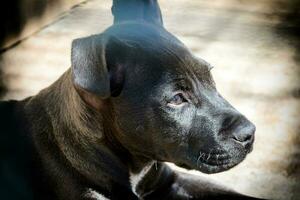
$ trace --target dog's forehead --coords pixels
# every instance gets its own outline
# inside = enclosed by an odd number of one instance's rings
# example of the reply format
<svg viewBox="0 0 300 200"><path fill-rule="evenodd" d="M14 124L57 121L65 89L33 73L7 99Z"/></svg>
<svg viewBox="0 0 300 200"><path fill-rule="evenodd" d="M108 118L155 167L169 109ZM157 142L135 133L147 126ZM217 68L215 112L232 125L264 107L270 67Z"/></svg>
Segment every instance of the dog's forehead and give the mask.
<svg viewBox="0 0 300 200"><path fill-rule="evenodd" d="M167 78L170 82L180 80L184 80L188 82L193 82L210 84L213 83L212 77L210 71L213 67L209 63L202 59L195 56L185 47L171 43L172 44L161 44L154 49L148 50L145 59L151 64L145 69L147 74L151 74L156 73L157 77L161 76ZM140 67L144 68L146 66L142 65Z"/></svg>
<svg viewBox="0 0 300 200"><path fill-rule="evenodd" d="M211 65L202 59L195 57L183 43L172 34L167 31L163 28L145 24L133 23L123 23L125 24L115 25L109 28L105 33L118 38L131 46L133 51L135 52L134 55L143 55L137 58L141 64L136 66L142 68L137 71L145 73L149 78L149 74L153 74L152 78L167 76L173 79L192 77L201 80L210 79L207 72L211 69Z"/></svg>

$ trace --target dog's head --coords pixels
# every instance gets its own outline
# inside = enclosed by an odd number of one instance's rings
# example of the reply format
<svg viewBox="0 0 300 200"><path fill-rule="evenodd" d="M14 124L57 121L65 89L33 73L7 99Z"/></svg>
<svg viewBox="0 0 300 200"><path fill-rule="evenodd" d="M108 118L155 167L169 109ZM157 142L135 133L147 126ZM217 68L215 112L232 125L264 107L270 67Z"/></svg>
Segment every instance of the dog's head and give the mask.
<svg viewBox="0 0 300 200"><path fill-rule="evenodd" d="M172 162L185 168L196 169L206 173L213 173L223 171L240 163L251 150L254 139L255 126L229 104L217 91L210 71L212 67L206 62L197 58L177 39L163 28L154 26L150 24L126 23L113 26L101 34L75 40L72 47L72 67L74 78L74 83L84 100L93 107L101 111L101 107L104 101L109 101L113 118L113 125L117 131L116 136L121 144L133 154L139 155L155 160Z"/></svg>

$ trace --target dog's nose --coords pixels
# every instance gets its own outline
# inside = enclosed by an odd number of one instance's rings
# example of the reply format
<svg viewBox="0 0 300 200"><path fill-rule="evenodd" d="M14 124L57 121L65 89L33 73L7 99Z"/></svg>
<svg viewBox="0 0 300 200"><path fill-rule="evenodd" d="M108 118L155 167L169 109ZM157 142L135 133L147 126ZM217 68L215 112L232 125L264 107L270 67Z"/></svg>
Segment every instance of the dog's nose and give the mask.
<svg viewBox="0 0 300 200"><path fill-rule="evenodd" d="M246 143L252 142L254 138L255 128L255 126L250 122L245 125L246 124L241 124L237 126L233 132L233 139L237 141L238 142L242 143L244 146L248 144Z"/></svg>
<svg viewBox="0 0 300 200"><path fill-rule="evenodd" d="M248 121L239 124L233 131L233 139L237 142L243 145L245 148L250 150L251 147L254 140L254 135L256 128L252 123L247 120Z"/></svg>
<svg viewBox="0 0 300 200"><path fill-rule="evenodd" d="M229 133L229 137L231 138L236 142L242 145L248 150L250 151L254 140L254 135L256 128L250 121L243 116L238 114L232 113L228 115L227 115L222 123L222 128L221 130L226 132Z"/></svg>

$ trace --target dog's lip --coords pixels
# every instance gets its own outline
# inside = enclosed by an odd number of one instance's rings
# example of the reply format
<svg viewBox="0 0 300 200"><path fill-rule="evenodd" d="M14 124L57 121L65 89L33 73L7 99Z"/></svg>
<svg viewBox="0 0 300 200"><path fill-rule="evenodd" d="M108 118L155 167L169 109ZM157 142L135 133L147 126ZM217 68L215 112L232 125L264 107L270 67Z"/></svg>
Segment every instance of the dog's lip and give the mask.
<svg viewBox="0 0 300 200"><path fill-rule="evenodd" d="M215 165L202 162L200 163L202 164L197 164L197 166L189 165L191 164L181 163L176 163L177 166L182 167L188 170L199 170L201 172L208 174L217 173L225 171L233 167L239 163L233 163L229 161L225 164L226 163Z"/></svg>
<svg viewBox="0 0 300 200"><path fill-rule="evenodd" d="M197 157L197 162L196 164L198 168L202 163L202 165L213 166L220 167L229 164L231 156L227 153L217 154L209 154L202 152L200 152L198 158Z"/></svg>
<svg viewBox="0 0 300 200"><path fill-rule="evenodd" d="M209 158L208 155L209 153L206 152L205 155L200 158L199 157L200 152L197 156L189 157L188 160L183 160L179 162L174 163L178 166L185 168L189 170L191 169L198 170L204 173L209 174L222 172L232 168L233 167L237 165L246 157L247 153L245 152L241 155L237 157L229 152L224 150L225 151L219 151L211 153Z"/></svg>
<svg viewBox="0 0 300 200"><path fill-rule="evenodd" d="M198 170L202 172L210 174L211 173L216 173L224 171L230 168L231 168L232 163L230 161L230 157L226 157L228 158L224 160L219 162L210 162L204 161L199 159L196 164L197 165L185 162L179 162L175 163L177 166L182 167L188 170Z"/></svg>
<svg viewBox="0 0 300 200"><path fill-rule="evenodd" d="M217 173L225 171L232 168L240 163L246 158L247 154L247 152L242 153L238 156L229 152L225 152L221 155L224 155L224 159L220 162L214 162L216 163L208 162L206 161L197 163L197 167L196 169L205 173L211 174L212 173Z"/></svg>

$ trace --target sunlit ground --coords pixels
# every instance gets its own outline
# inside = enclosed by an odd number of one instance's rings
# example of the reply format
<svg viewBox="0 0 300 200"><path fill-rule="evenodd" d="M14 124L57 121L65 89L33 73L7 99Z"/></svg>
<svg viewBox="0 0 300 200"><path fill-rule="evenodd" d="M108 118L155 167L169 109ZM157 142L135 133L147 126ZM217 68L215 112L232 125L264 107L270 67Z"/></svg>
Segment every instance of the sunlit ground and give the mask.
<svg viewBox="0 0 300 200"><path fill-rule="evenodd" d="M300 115L300 80L299 50L295 46L295 41L278 33L277 28L281 21L279 17L273 14L276 1L269 0L253 1L231 0L216 1L194 0L163 0L161 4L166 28L176 35L198 56L208 61L215 67L212 71L218 88L224 97L256 124L257 130L254 150L243 163L233 169L226 172L207 176L246 194L274 199L300 199L300 125L299 121ZM23 42L2 55L1 63L4 67L5 81L10 91L3 98L8 99L20 99L35 94L41 89L51 84L70 66L70 47L72 39L79 37L101 32L113 22L110 12L111 1L103 0L91 0L74 9L63 18Z"/></svg>

